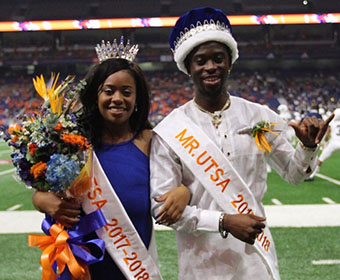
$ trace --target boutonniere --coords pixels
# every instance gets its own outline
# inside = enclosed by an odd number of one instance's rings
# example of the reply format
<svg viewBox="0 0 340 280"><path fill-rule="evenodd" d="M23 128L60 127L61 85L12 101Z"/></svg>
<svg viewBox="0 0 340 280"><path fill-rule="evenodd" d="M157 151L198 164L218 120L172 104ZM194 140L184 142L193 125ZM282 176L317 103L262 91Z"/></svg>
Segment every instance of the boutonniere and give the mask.
<svg viewBox="0 0 340 280"><path fill-rule="evenodd" d="M276 122L261 121L257 123L252 127L247 127L242 129L237 132L239 134L248 134L255 138L255 143L261 152L265 152L267 154L272 151L270 145L267 140L265 134L268 132L273 134L279 137L278 130L273 130L272 128L278 123Z"/></svg>
<svg viewBox="0 0 340 280"><path fill-rule="evenodd" d="M273 130L272 129L277 123L278 122L273 122L261 121L257 123L256 123L251 132L252 137L254 137L256 145L262 153L263 151L267 154L271 151L271 147L267 140L264 133L268 132L273 134L277 136L279 136L279 134Z"/></svg>

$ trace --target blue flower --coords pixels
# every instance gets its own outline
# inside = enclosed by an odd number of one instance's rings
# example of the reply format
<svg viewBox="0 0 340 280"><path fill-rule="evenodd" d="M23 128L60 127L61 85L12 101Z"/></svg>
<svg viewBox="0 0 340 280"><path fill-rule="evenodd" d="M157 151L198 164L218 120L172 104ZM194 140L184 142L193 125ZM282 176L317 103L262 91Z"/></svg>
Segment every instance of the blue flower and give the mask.
<svg viewBox="0 0 340 280"><path fill-rule="evenodd" d="M25 154L26 154L27 150L27 147L26 146L22 144L21 146L20 144L20 153Z"/></svg>
<svg viewBox="0 0 340 280"><path fill-rule="evenodd" d="M22 180L26 183L25 184L30 186L35 180L30 172L30 167L31 169L32 164L28 161L27 160L23 154L19 153L14 153L10 155L12 156L13 165L17 168L17 173L21 179Z"/></svg>
<svg viewBox="0 0 340 280"><path fill-rule="evenodd" d="M50 186L52 191L57 192L64 192L72 183L80 173L80 166L78 162L72 159L65 155L61 154L53 154L50 159L47 163L46 178L45 178L47 182Z"/></svg>

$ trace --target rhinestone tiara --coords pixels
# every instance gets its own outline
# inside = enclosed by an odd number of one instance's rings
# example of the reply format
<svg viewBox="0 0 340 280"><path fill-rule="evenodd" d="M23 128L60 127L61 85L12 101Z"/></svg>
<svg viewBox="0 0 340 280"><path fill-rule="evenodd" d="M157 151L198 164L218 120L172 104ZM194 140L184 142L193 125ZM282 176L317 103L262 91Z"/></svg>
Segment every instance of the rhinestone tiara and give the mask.
<svg viewBox="0 0 340 280"><path fill-rule="evenodd" d="M108 59L113 58L120 58L125 59L130 61L134 61L136 55L139 50L138 45L130 45L130 41L129 39L124 47L124 38L122 35L118 46L117 41L115 38L112 44L108 41L105 43L103 39L101 44L97 44L95 48L97 55L98 58L100 63Z"/></svg>

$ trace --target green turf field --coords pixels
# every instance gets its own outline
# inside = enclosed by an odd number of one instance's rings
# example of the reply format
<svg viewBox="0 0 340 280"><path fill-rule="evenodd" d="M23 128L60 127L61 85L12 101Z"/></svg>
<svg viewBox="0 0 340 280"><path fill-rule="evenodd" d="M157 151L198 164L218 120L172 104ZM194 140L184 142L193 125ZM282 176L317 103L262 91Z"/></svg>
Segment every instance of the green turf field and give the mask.
<svg viewBox="0 0 340 280"><path fill-rule="evenodd" d="M339 279L339 265L313 265L312 260L336 259L340 259L340 243L336 242L339 238L340 229L336 227L331 228L327 227L319 228L273 228L272 233L276 244L282 280L334 280ZM0 236L0 256L1 260L0 265L0 280L17 280L21 279L30 280L40 279L41 272L39 263L40 253L40 249L27 247L27 234L18 234L12 235L4 234ZM177 280L177 253L175 235L174 231L163 231L161 232L156 232L156 238L158 249L162 275L164 280Z"/></svg>
<svg viewBox="0 0 340 280"><path fill-rule="evenodd" d="M313 265L311 261L328 259L335 260L340 260L340 245L338 241L340 236L340 227L317 227L315 228L275 228L271 229L276 245L282 280L331 280L340 279L340 265ZM27 234L0 234L0 280L41 279L41 274L39 262L40 250L36 248L28 248L27 243ZM264 205L273 204L272 199L277 199L284 204L325 204L322 198L327 197L340 204L340 186L316 177L313 182L305 182L297 186L287 185L274 171L268 175L268 190L264 198ZM18 204L22 205L17 211L34 209L31 203L31 190L26 189L23 185L16 182L11 174L0 175L0 188L2 192L0 199L0 211ZM165 280L177 280L177 252L174 231L156 232L156 236L162 275ZM340 152L337 152L323 164L319 173L340 181ZM7 147L4 143L0 143L0 159L9 159L10 157ZM13 168L11 164L0 164L0 173Z"/></svg>

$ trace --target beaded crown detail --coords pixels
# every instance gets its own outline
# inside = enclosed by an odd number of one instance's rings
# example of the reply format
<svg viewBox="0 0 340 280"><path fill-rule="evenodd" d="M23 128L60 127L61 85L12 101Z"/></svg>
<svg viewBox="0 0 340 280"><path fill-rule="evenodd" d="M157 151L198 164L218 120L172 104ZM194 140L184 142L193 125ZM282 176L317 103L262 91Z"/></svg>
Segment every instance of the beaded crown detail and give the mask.
<svg viewBox="0 0 340 280"><path fill-rule="evenodd" d="M199 20L196 24L196 26L195 27L192 23L189 30L186 26L184 29L184 32L180 32L180 36L176 38L175 42L174 43L174 49L172 49L173 52L185 41L191 37L192 37L198 33L204 31L211 30L226 31L230 33L231 34L230 28L224 23L220 23L219 21L215 22L212 18L210 21L206 20L203 21L203 25Z"/></svg>
<svg viewBox="0 0 340 280"><path fill-rule="evenodd" d="M115 38L112 44L108 41L105 43L104 39L101 44L97 44L95 48L97 55L98 58L100 63L108 59L113 58L120 58L125 59L130 61L134 61L135 57L139 50L138 45L130 45L130 41L129 39L124 47L124 37L122 36L119 44L118 46L117 41Z"/></svg>

